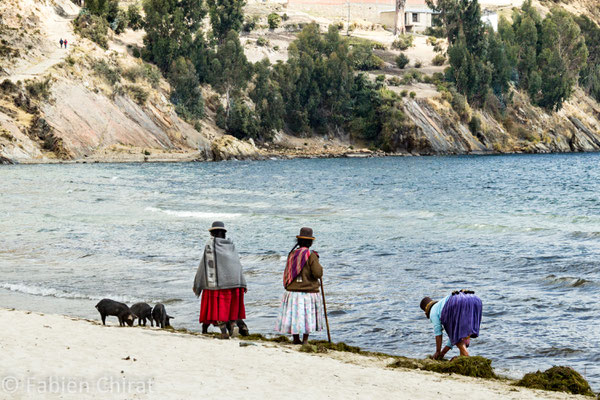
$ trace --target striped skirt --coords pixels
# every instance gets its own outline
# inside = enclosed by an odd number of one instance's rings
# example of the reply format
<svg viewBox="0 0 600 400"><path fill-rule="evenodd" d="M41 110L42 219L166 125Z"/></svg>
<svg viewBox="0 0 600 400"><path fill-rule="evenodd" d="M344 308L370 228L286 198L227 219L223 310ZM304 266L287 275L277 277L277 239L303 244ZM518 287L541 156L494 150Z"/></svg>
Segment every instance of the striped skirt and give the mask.
<svg viewBox="0 0 600 400"><path fill-rule="evenodd" d="M279 311L279 314L275 329L277 331L284 334L307 334L322 330L324 325L324 318L323 305L320 293L292 292L286 291L283 296Z"/></svg>

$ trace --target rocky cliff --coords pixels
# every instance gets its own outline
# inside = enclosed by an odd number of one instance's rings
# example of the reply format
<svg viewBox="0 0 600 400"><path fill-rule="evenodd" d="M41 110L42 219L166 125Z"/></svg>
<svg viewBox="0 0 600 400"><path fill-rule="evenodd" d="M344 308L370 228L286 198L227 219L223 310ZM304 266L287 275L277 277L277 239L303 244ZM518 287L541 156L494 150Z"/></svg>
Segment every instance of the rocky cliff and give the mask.
<svg viewBox="0 0 600 400"><path fill-rule="evenodd" d="M80 10L68 0L17 0L0 4L0 162L50 162L70 160L92 162L123 161L176 161L242 159L281 156L285 157L362 156L377 154L361 148L363 144L354 142L344 132L316 138L296 138L279 131L274 141L257 148L252 140L242 141L226 135L214 124L214 99L219 97L208 88L204 88L207 116L201 123L192 126L179 118L169 100L170 87L154 67L133 56L133 49L140 46L143 33L130 31L111 39L109 49L105 51L93 43L74 34L71 21ZM417 83L395 88L399 91L416 91L415 98L403 97L408 130L391 139L400 154L476 154L514 152L572 152L600 150L600 105L580 90L557 113L549 113L530 104L526 95L513 89L512 100L506 109L493 113L468 109L459 116L432 84ZM414 52L430 58L435 54L421 37ZM589 14L589 2L581 0L566 6ZM259 59L266 50L257 47L252 38L245 37L247 54L260 49ZM432 66L428 60L421 72L439 72L444 68ZM268 50L267 54L279 59L284 56L282 51ZM63 37L69 40L69 49L62 48L57 41ZM389 68L383 71L388 78L397 72ZM466 123L476 119L478 124ZM389 34L386 40L394 40Z"/></svg>
<svg viewBox="0 0 600 400"><path fill-rule="evenodd" d="M0 83L0 157L18 162L50 162L58 160L123 161L152 161L203 160L262 157L262 153L252 143L225 136L208 117L201 125L193 127L178 117L168 99L170 88L156 69L133 57L126 37L113 40L110 49L105 51L88 40L77 37L73 32L71 21L80 10L68 0L19 0L0 4ZM59 43L59 38L68 38L69 46L65 50ZM141 34L133 38L139 41Z"/></svg>
<svg viewBox="0 0 600 400"><path fill-rule="evenodd" d="M469 110L470 114L479 118L481 125L475 129L462 121L460 117L441 96L431 98L406 100L404 110L408 118L415 126L409 137L401 138L408 152L419 154L470 154L515 152L536 153L563 152L587 152L600 150L600 105L579 89L558 113L549 113L538 107L531 105L526 95L513 90L513 101L504 112L493 115L487 112Z"/></svg>

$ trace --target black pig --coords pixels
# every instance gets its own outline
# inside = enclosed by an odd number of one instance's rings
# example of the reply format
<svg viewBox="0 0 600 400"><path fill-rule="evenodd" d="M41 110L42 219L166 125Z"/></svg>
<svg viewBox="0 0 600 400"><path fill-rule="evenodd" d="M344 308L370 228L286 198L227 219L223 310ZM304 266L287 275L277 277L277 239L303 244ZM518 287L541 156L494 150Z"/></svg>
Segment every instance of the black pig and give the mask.
<svg viewBox="0 0 600 400"><path fill-rule="evenodd" d="M146 320L148 319L153 327L154 325L152 315L152 307L146 303L142 302L134 304L130 309L132 313L138 318L138 325L142 325L142 321L144 326L146 326Z"/></svg>
<svg viewBox="0 0 600 400"><path fill-rule="evenodd" d="M127 305L123 303L117 302L113 300L107 299L102 299L95 307L100 313L103 325L106 325L105 321L107 316L118 316L120 326L125 326L125 322L130 326L132 326L136 317Z"/></svg>
<svg viewBox="0 0 600 400"><path fill-rule="evenodd" d="M157 327L159 326L162 328L170 326L170 319L175 318L168 315L166 311L165 306L161 303L157 303L154 308L152 312L152 316L155 322Z"/></svg>

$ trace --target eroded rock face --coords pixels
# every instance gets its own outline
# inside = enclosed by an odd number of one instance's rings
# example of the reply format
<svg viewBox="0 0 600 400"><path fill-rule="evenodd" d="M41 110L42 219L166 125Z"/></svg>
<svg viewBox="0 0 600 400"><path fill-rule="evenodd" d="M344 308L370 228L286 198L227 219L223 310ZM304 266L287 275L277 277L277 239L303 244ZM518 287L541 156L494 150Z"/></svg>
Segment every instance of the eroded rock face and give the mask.
<svg viewBox="0 0 600 400"><path fill-rule="evenodd" d="M587 152L600 150L600 105L581 91L577 90L571 101L567 102L561 111L556 113L548 113L541 109L531 105L525 95L514 92L514 102L506 110L506 121L498 121L491 114L481 111L473 112L481 121L482 128L477 132L471 132L467 123L463 122L447 103L438 99L419 99L406 101L404 111L410 121L415 125L415 129L402 140L397 141L397 150L421 154L456 154L512 152L542 153L559 152Z"/></svg>
<svg viewBox="0 0 600 400"><path fill-rule="evenodd" d="M216 161L235 159L261 159L263 156L259 149L255 146L253 141L241 141L229 135L225 135L213 141L211 147L215 162Z"/></svg>

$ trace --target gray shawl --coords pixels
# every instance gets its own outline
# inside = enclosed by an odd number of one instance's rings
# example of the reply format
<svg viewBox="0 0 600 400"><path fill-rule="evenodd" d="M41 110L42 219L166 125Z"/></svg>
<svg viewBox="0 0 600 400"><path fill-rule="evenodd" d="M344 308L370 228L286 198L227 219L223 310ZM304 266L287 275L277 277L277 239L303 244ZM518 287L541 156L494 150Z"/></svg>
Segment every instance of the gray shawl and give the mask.
<svg viewBox="0 0 600 400"><path fill-rule="evenodd" d="M242 267L239 256L232 241L225 239L212 237L207 243L194 280L194 292L196 296L200 296L202 290L216 290L237 288L241 287L246 289L246 282L243 274Z"/></svg>

